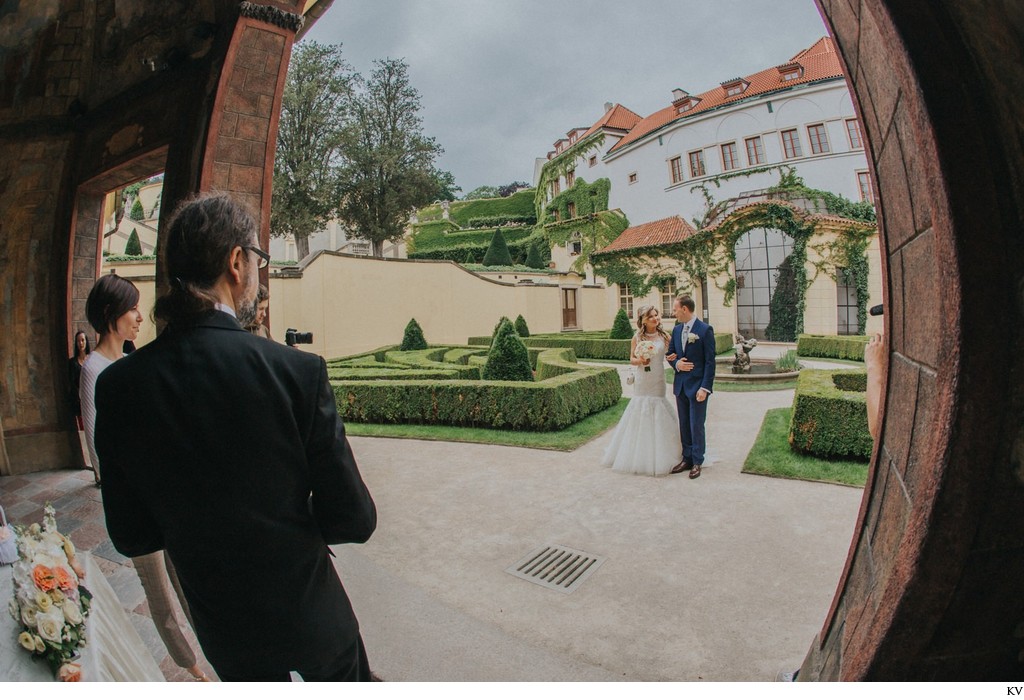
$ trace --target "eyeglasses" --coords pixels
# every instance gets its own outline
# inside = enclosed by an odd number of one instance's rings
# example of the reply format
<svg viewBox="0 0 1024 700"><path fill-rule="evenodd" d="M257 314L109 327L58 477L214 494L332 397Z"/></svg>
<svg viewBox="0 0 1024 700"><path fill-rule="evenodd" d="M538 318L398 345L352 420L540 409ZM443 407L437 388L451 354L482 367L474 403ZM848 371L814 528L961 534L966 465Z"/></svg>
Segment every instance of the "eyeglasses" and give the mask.
<svg viewBox="0 0 1024 700"><path fill-rule="evenodd" d="M253 252L259 257L259 261L257 265L257 269L264 269L270 264L271 256L266 252L256 246L242 246L243 249Z"/></svg>

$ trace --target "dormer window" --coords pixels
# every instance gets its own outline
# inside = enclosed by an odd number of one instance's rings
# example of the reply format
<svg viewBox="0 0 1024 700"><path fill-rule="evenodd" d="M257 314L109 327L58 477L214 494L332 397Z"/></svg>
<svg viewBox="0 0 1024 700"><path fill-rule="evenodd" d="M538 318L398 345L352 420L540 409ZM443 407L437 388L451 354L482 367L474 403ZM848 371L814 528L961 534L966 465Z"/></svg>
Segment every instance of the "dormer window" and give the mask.
<svg viewBox="0 0 1024 700"><path fill-rule="evenodd" d="M725 91L727 97L736 96L742 94L746 90L749 85L749 83L740 78L736 78L729 81L726 81L721 84Z"/></svg>
<svg viewBox="0 0 1024 700"><path fill-rule="evenodd" d="M791 63L776 67L779 73L783 82L791 81L799 79L803 76L803 67L798 63Z"/></svg>
<svg viewBox="0 0 1024 700"><path fill-rule="evenodd" d="M673 97L673 106L679 114L689 111L700 102L700 98L695 97L680 88L677 88L672 91Z"/></svg>

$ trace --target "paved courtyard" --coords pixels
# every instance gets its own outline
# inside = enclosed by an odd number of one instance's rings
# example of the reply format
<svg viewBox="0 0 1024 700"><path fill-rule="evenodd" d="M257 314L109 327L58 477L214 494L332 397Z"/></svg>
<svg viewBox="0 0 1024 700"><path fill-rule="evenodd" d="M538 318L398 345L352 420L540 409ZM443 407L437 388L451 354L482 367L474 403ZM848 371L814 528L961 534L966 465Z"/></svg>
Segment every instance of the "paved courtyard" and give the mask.
<svg viewBox="0 0 1024 700"><path fill-rule="evenodd" d="M708 406L709 467L697 481L683 475L655 478L615 474L598 464L610 431L571 453L496 446L352 437L353 450L379 510L378 530L367 544L335 547L338 568L360 620L372 667L384 680L517 681L703 680L764 681L799 665L824 620L844 564L862 494L861 489L740 474L742 464L767 409L791 404L793 392L716 393ZM169 681L188 677L169 660L150 620L142 591L130 563L113 550L102 523L101 492L92 487L90 471L46 473L0 478L0 501L13 521L40 520L44 502L53 501L61 529L94 555ZM570 594L554 591L510 575L504 570L540 545L556 544L605 558L598 570Z"/></svg>

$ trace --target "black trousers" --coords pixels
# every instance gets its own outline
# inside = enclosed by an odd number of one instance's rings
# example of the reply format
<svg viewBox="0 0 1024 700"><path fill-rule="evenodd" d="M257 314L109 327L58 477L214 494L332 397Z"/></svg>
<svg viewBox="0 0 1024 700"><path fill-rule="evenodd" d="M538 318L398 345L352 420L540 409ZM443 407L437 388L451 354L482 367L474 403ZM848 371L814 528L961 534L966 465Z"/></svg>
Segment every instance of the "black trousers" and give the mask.
<svg viewBox="0 0 1024 700"><path fill-rule="evenodd" d="M356 642L331 662L311 667L302 666L294 670L307 682L371 682L370 670L361 636L357 634ZM216 669L219 679L224 682L290 682L290 673L271 673L255 671L251 674L241 675L225 674Z"/></svg>

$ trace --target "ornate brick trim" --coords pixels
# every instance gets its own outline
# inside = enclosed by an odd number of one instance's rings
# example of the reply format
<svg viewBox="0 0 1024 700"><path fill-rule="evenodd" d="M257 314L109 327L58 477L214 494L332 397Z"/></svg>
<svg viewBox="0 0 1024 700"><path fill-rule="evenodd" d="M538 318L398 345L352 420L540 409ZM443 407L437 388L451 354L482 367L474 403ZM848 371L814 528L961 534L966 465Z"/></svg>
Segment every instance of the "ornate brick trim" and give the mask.
<svg viewBox="0 0 1024 700"><path fill-rule="evenodd" d="M295 32L302 28L304 21L304 17L300 15L286 12L276 7L242 1L239 6L239 11L242 16L271 24Z"/></svg>

